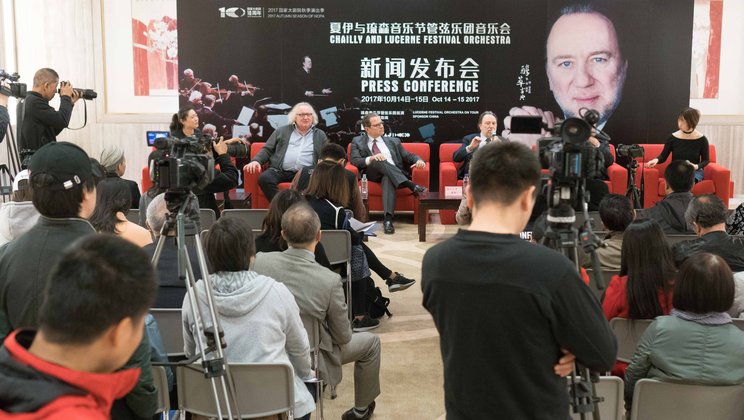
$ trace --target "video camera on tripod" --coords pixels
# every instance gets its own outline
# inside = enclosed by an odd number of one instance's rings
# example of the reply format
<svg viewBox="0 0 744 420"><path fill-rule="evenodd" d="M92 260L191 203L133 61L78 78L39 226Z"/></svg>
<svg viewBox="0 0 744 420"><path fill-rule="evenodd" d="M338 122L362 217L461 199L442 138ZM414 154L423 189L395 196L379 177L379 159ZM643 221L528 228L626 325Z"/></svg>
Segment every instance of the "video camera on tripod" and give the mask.
<svg viewBox="0 0 744 420"><path fill-rule="evenodd" d="M158 188L164 190L187 193L195 189L204 189L214 178L214 170L215 164L212 152L212 139L206 136L179 138L172 137L158 138L153 145L159 153L157 157L152 160L150 169L151 179Z"/></svg>
<svg viewBox="0 0 744 420"><path fill-rule="evenodd" d="M8 74L4 69L0 69L0 81L8 81L8 86L0 85L0 94L12 97L21 98L25 98L27 91L27 84L18 82L20 75L16 72L12 74Z"/></svg>
<svg viewBox="0 0 744 420"><path fill-rule="evenodd" d="M644 157L644 150L639 144L633 144L629 145L619 145L616 150L617 156L626 158L627 160L626 168L628 172L628 179L626 193L625 195L630 199L634 209L639 209L643 208L643 193L644 183L643 176L641 177L640 190L636 184L636 174L637 170L640 165L636 159Z"/></svg>

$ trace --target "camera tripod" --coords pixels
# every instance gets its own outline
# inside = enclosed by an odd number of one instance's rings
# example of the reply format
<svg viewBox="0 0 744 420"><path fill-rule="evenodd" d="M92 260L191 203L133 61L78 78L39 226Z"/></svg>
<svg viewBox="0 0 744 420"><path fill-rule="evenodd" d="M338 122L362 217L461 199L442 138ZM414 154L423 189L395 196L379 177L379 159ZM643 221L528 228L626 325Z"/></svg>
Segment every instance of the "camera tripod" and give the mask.
<svg viewBox="0 0 744 420"><path fill-rule="evenodd" d="M636 159L631 158L627 166L628 174L628 180L627 187L625 195L631 202L634 209L639 209L643 208L643 198L640 190L636 185L636 175L637 169L639 165ZM641 179L641 186L643 186L643 176Z"/></svg>
<svg viewBox="0 0 744 420"><path fill-rule="evenodd" d="M211 282L208 275L206 260L198 230L197 216L186 213L197 198L189 191L169 191L164 194L169 213L161 230L152 261L152 265L156 268L168 234L175 229L178 252L178 276L185 284L195 330L194 337L197 347L197 353L193 358L177 364L188 366L200 358L204 377L210 380L218 418L223 418L222 403L224 400L228 419L241 419L237 402L235 385L228 365L225 361L223 348L227 346L214 303L211 290ZM207 309L204 304L196 295L196 280L186 247L186 237L193 238L199 265L203 278ZM208 353L215 357L208 358Z"/></svg>
<svg viewBox="0 0 744 420"><path fill-rule="evenodd" d="M575 212L572 206L567 202L549 203L549 207L547 219L548 224L541 244L560 252L573 262L577 271L581 271L578 255L579 245L590 254L593 271L591 280L599 291L606 289L596 251L601 245L601 241L594 233L591 226L591 219L588 213L588 196L585 191L584 180L579 181L577 198L582 204L582 208L585 219L584 224L580 229L576 229L574 225L576 220ZM599 380L599 374L577 363L570 377L569 402L575 413L579 413L582 420L586 420L586 414L591 413L594 420L600 420L598 404L605 399L596 395L596 384ZM549 192L548 197L553 196Z"/></svg>

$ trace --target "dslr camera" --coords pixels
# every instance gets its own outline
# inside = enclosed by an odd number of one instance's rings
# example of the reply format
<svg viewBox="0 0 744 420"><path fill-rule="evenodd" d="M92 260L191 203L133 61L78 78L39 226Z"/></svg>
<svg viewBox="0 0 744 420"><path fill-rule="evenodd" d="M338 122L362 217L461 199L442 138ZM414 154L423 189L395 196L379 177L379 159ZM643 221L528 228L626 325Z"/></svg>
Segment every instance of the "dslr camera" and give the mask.
<svg viewBox="0 0 744 420"><path fill-rule="evenodd" d="M157 156L151 161L150 172L151 179L156 186L164 190L171 192L187 193L193 190L201 190L214 180L215 171L215 164L212 149L212 139L206 136L179 138L174 137L158 138L154 144Z"/></svg>
<svg viewBox="0 0 744 420"><path fill-rule="evenodd" d="M97 92L91 89L73 88L73 89L79 96L81 98L85 100L92 100L97 98ZM60 88L58 88L57 93L60 94L61 92L61 87L70 83L69 81L61 81L60 84Z"/></svg>
<svg viewBox="0 0 744 420"><path fill-rule="evenodd" d="M9 86L4 86L0 85L0 94L13 97L20 98L25 98L27 91L27 84L18 82L20 76L17 72L12 74L8 74L4 69L0 69L0 81L9 81Z"/></svg>

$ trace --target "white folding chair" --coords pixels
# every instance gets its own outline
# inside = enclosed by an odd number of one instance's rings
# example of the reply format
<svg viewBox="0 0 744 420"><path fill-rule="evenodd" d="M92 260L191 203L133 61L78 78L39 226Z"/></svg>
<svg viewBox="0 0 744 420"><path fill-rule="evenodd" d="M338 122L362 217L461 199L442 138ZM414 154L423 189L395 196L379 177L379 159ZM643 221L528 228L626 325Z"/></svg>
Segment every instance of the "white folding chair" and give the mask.
<svg viewBox="0 0 744 420"><path fill-rule="evenodd" d="M181 357L185 356L184 349L183 332L181 308L151 308L150 312L157 322L166 352L169 357Z"/></svg>
<svg viewBox="0 0 744 420"><path fill-rule="evenodd" d="M306 329L311 349L312 368L315 373L315 377L313 381L316 385L316 401L319 411L319 416L320 420L324 419L322 390L323 384L319 368L320 348L320 320L311 316L300 314L301 318L305 329Z"/></svg>
<svg viewBox="0 0 744 420"><path fill-rule="evenodd" d="M268 213L268 209L225 209L222 213L222 217L239 217L246 221L251 228L252 229L262 229L263 221Z"/></svg>
<svg viewBox="0 0 744 420"><path fill-rule="evenodd" d="M209 230L216 221L216 215L213 209L205 208L200 208L200 224L202 230Z"/></svg>
<svg viewBox="0 0 744 420"><path fill-rule="evenodd" d="M635 384L630 420L699 420L704 419L727 420L744 420L744 384L723 386L699 385L665 382L649 379L641 379Z"/></svg>
<svg viewBox="0 0 744 420"><path fill-rule="evenodd" d="M623 394L624 384L623 380L618 377L610 376L601 376L595 386L597 396L605 398L604 400L598 403L600 418L603 420L623 420L624 405ZM571 418L574 420L580 420L580 414L575 413L571 410ZM586 418L592 418L591 413L587 413Z"/></svg>
<svg viewBox="0 0 744 420"><path fill-rule="evenodd" d="M740 318L732 318L733 324L740 329L744 331L744 319Z"/></svg>
<svg viewBox="0 0 744 420"><path fill-rule="evenodd" d="M291 365L287 363L250 363L246 364L230 364L229 366L235 385L237 404L242 418L251 418L269 416L281 413L289 413L291 418L294 407L294 385L293 371ZM218 415L210 380L205 378L201 370L200 363L188 366L179 366L177 370L177 381L179 409L182 413L186 411L203 416L214 417ZM227 412L223 394L218 392L222 412L225 416Z"/></svg>
<svg viewBox="0 0 744 420"><path fill-rule="evenodd" d="M346 280L347 300L347 304L349 319L353 319L352 308L352 296L351 283L352 279L351 272L351 236L349 232L345 230L322 230L321 243L331 264L336 264L345 263L347 276Z"/></svg>
<svg viewBox="0 0 744 420"><path fill-rule="evenodd" d="M155 414L163 413L163 420L169 420L170 402L166 371L164 366L152 366L151 369L152 372L153 382L157 391L157 403L158 405Z"/></svg>
<svg viewBox="0 0 744 420"><path fill-rule="evenodd" d="M630 363L636 348L641 337L653 320L630 320L623 318L613 318L610 322L610 326L617 339L618 349L617 360Z"/></svg>

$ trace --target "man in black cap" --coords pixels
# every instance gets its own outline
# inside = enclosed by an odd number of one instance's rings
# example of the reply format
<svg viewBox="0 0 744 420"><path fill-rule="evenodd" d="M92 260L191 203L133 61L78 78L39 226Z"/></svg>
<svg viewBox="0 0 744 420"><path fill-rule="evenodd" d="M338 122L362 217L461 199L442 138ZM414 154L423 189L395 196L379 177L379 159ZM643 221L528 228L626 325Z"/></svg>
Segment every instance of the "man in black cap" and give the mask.
<svg viewBox="0 0 744 420"><path fill-rule="evenodd" d="M38 314L47 275L63 248L78 238L96 232L86 219L93 213L96 201L96 183L102 175L98 167L93 165L85 151L70 142L54 142L42 146L32 157L29 164L30 182L33 193L33 204L40 214L37 224L24 235L0 248L0 338L4 338L14 328L38 327Z"/></svg>

